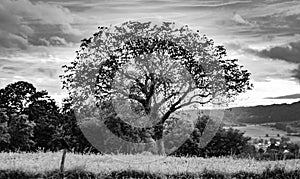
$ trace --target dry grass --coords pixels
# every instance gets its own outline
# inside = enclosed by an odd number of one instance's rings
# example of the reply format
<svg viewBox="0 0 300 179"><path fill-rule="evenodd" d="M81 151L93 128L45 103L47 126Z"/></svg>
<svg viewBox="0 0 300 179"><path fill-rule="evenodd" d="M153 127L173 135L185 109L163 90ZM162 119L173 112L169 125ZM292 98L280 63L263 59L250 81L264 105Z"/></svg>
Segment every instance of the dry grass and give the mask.
<svg viewBox="0 0 300 179"><path fill-rule="evenodd" d="M257 161L250 159L234 159L233 157L213 158L206 159L200 158L185 158L167 157L147 155L119 155L115 156L87 155L79 155L68 153L66 157L66 161L65 166L66 170L77 169L82 169L96 174L101 173L103 174L115 171L122 171L131 170L148 172L160 174L169 174L169 175L188 172L191 173L200 173L205 170L231 174L240 172L241 171L257 173L259 174L268 168L271 169L276 167L285 168L286 171L292 171L300 168L300 160L274 161ZM59 169L59 166L62 153L56 152L58 153L0 153L0 170L14 169L13 170L19 169L26 172L38 173L42 173ZM146 162L151 160L152 162L140 164L136 162ZM125 162L127 161L133 161L131 162Z"/></svg>

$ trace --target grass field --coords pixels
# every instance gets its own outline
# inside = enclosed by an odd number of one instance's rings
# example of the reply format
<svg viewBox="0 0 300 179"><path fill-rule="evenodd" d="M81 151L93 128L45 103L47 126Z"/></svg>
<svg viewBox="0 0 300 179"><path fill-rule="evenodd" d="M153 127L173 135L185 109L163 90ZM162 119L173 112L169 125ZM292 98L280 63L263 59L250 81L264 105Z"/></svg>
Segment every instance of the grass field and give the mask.
<svg viewBox="0 0 300 179"><path fill-rule="evenodd" d="M243 135L253 138L257 138L268 139L272 137L275 138L280 138L282 136L286 136L290 138L292 142L299 143L300 141L300 137L294 136L287 136L287 132L285 131L280 130L273 127L257 124L255 125L250 124L252 125L240 126L236 126L231 128L237 129L246 133ZM277 134L281 135L280 136L280 137L277 137ZM265 137L267 133L269 137Z"/></svg>
<svg viewBox="0 0 300 179"><path fill-rule="evenodd" d="M151 173L162 175L173 175L175 176L184 173L200 174L205 171L210 171L225 174L233 174L241 172L261 174L266 170L271 170L276 168L280 168L287 172L298 170L300 167L300 160L272 161L256 161L252 159L234 159L233 157L213 158L206 159L202 158L185 158L167 157L147 155L124 155L112 156L90 155L79 155L68 153L66 157L65 167L67 171L74 170L79 170L96 174L108 174L121 171L133 171ZM58 170L59 168L61 157L61 153L0 153L0 171L6 171L15 170L33 174L40 174ZM136 162L144 162L156 160L155 162L145 163L135 163L121 162L124 161L131 161ZM115 160L116 157L119 160Z"/></svg>

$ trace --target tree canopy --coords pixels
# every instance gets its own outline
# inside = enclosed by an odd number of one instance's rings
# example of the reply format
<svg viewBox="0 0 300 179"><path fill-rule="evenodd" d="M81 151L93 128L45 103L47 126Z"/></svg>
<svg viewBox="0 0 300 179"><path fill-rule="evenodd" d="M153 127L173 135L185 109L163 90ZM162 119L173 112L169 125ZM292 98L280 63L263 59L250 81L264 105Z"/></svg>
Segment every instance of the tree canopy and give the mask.
<svg viewBox="0 0 300 179"><path fill-rule="evenodd" d="M157 141L163 138L164 125L168 119L176 118L178 112L193 107L197 109L201 106L208 103L221 105L253 86L249 83L250 73L237 63L237 59L225 59L227 50L222 46L216 46L212 40L200 35L199 31L195 32L187 26L176 27L175 23L165 22L159 25L149 22L145 23L130 21L117 26L105 27L99 27L99 31L89 38L82 40L81 49L76 51L77 55L74 61L69 65L64 66L65 72L61 77L64 86L68 91L79 118L88 118L94 115L95 109L100 109L97 116L102 119L120 119L135 126L133 131L144 131L144 136L150 136Z"/></svg>

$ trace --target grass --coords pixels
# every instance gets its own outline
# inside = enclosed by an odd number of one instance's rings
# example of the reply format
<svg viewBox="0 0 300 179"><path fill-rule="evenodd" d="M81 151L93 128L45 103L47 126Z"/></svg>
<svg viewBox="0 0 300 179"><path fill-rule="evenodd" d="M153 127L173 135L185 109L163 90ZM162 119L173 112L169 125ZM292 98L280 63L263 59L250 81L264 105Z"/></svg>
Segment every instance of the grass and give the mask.
<svg viewBox="0 0 300 179"><path fill-rule="evenodd" d="M178 176L182 174L187 174L198 175L207 171L226 175L244 172L260 175L267 170L272 170L279 168L287 172L298 170L300 167L300 160L272 161L258 161L251 159L234 159L233 157L211 158L206 159L202 158L168 157L145 155L119 155L115 156L87 155L80 155L68 153L66 157L65 167L66 171L81 171L101 175L113 175L114 173L131 172L149 173L166 176ZM58 171L62 153L59 152L55 153L0 153L0 171L15 171L28 173L32 176L36 176L40 174L46 174L54 171ZM148 163L137 163L140 161L146 162L149 161L155 161ZM129 161L133 161L133 163L127 162Z"/></svg>
<svg viewBox="0 0 300 179"><path fill-rule="evenodd" d="M285 131L280 130L273 127L260 125L261 124L252 125L254 124L249 124L246 126L236 126L231 128L237 129L243 132L245 132L244 136L248 136L252 138L257 138L268 139L272 137L274 138L278 138L282 137L283 136L288 137L290 138L292 142L298 142L300 141L300 137L294 136L287 136L287 132ZM280 136L280 137L277 137L277 134L281 135ZM268 136L270 137L266 137L266 134L270 135Z"/></svg>

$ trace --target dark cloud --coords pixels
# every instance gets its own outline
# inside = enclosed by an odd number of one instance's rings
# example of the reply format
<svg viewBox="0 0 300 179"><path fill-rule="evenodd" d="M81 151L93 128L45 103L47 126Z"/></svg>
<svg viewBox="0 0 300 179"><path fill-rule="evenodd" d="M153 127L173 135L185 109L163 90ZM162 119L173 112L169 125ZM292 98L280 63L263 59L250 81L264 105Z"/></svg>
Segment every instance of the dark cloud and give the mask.
<svg viewBox="0 0 300 179"><path fill-rule="evenodd" d="M80 42L81 38L76 33L71 31L73 30L60 24L31 24L30 26L35 29L36 29L34 35L30 36L29 41L32 45L43 45L48 46L50 45L55 46L66 45L69 43L76 43Z"/></svg>
<svg viewBox="0 0 300 179"><path fill-rule="evenodd" d="M271 97L267 97L264 99L296 99L300 98L300 93L296 93L298 94L285 95L283 96Z"/></svg>
<svg viewBox="0 0 300 179"><path fill-rule="evenodd" d="M34 71L39 72L51 78L55 78L58 77L58 73L56 72L59 70L54 69L44 68L40 67L38 68Z"/></svg>
<svg viewBox="0 0 300 179"><path fill-rule="evenodd" d="M22 70L22 68L18 67L9 66L5 66L1 69L4 71L12 71L10 72Z"/></svg>
<svg viewBox="0 0 300 179"><path fill-rule="evenodd" d="M248 49L244 49L244 51L250 53L255 54L262 57L266 58L270 58L276 60L280 60L288 62L293 63L299 64L297 69L292 70L292 77L293 77L298 80L299 84L300 82L300 41L296 42L292 42L284 46L277 46L266 49L260 51L247 48Z"/></svg>
<svg viewBox="0 0 300 179"><path fill-rule="evenodd" d="M240 43L225 43L225 46L229 48L227 49L235 50L252 54L256 55L260 57L273 59L276 60L282 60L287 62L296 63L300 63L300 41L296 41L298 42L291 42L287 44L279 46L274 46L266 49L260 50L253 49L246 46ZM273 38L275 37L270 37L266 36L265 39L268 40Z"/></svg>
<svg viewBox="0 0 300 179"><path fill-rule="evenodd" d="M277 59L287 61L287 62L300 63L300 41L297 42L292 42L288 44L285 46L280 46L272 47L269 49L267 49L260 51L257 52L259 56L266 57L273 59Z"/></svg>
<svg viewBox="0 0 300 179"><path fill-rule="evenodd" d="M292 73L293 73L292 77L296 78L300 84L300 64L299 64L297 69L293 70Z"/></svg>
<svg viewBox="0 0 300 179"><path fill-rule="evenodd" d="M18 49L26 50L31 46L60 46L78 42L81 39L79 30L73 28L72 23L74 23L74 16L68 9L63 7L59 5L51 4L44 2L32 2L28 0L15 1L13 0L0 0L0 24L1 22L0 31L0 50L13 48Z"/></svg>
<svg viewBox="0 0 300 179"><path fill-rule="evenodd" d="M16 48L24 50L27 49L28 45L28 40L26 36L22 36L17 34L14 34L6 32L0 31L0 48Z"/></svg>

